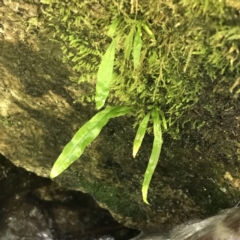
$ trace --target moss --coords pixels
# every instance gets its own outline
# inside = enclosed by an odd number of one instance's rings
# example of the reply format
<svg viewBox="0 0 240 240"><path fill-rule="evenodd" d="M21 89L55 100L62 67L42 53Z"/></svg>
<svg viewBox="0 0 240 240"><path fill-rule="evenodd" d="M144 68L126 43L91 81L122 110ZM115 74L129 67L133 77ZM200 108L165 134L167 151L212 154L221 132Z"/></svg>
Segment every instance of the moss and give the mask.
<svg viewBox="0 0 240 240"><path fill-rule="evenodd" d="M12 126L14 124L12 120L8 119L7 117L1 116L0 117L0 125L7 126Z"/></svg>
<svg viewBox="0 0 240 240"><path fill-rule="evenodd" d="M116 30L116 34L121 35L117 50L114 71L114 77L108 101L109 104L129 105L134 107L133 115L138 123L150 109L157 106L164 112L169 127L168 132L175 136L179 131L179 127L192 119L186 114L191 107L198 102L199 96L206 87L214 81L216 85L222 82L231 81L220 76L224 75L231 76L231 79L237 78L239 71L238 64L239 60L238 39L240 35L239 20L239 13L229 1L225 5L224 1L207 1L201 0L183 1L158 1L154 0L138 2L138 5L131 6L130 1L123 0L119 3L107 0L100 2L95 0L89 1L46 1L50 5L45 5L44 12L48 17L49 25L55 28L55 37L61 43L65 61L72 63L73 69L79 74L79 78L74 80L80 82L89 82L92 86L86 96L82 96L81 100L93 101L95 78L103 54L111 42L111 38L107 34L111 22L120 16L121 20ZM126 55L125 40L140 22L149 29L152 35L142 29L142 47L139 67L134 71L132 56L128 61Z"/></svg>
<svg viewBox="0 0 240 240"><path fill-rule="evenodd" d="M59 183L64 187L70 189L72 188L82 190L92 195L98 201L104 206L109 209L111 209L111 212L115 214L119 214L119 216L124 216L126 221L128 217L135 221L146 220L146 213L143 209L139 208L139 206L135 201L129 194L129 189L126 189L118 187L112 182L106 181L99 179L97 180L89 174L89 178L87 178L86 173L82 174L81 172L75 170L70 172L71 174L67 171L63 174L59 176L56 180ZM76 181L74 180L79 179ZM131 202L131 204L128 203Z"/></svg>

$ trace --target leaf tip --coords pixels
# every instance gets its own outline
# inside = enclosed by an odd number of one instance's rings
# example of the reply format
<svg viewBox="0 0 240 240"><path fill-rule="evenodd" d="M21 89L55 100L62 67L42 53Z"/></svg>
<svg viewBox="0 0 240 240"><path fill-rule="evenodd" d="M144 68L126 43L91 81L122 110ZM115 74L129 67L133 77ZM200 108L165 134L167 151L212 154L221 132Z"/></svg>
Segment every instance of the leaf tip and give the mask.
<svg viewBox="0 0 240 240"><path fill-rule="evenodd" d="M149 205L149 202L147 200L147 194L148 196L147 192L148 190L148 186L144 185L143 184L142 191L142 197L144 202Z"/></svg>
<svg viewBox="0 0 240 240"><path fill-rule="evenodd" d="M135 149L133 149L133 158L135 158L137 154L138 151Z"/></svg>
<svg viewBox="0 0 240 240"><path fill-rule="evenodd" d="M55 170L53 167L50 173L50 178L52 179L58 176L59 175Z"/></svg>
<svg viewBox="0 0 240 240"><path fill-rule="evenodd" d="M147 204L149 205L149 201L148 203L147 198L143 198L143 201Z"/></svg>

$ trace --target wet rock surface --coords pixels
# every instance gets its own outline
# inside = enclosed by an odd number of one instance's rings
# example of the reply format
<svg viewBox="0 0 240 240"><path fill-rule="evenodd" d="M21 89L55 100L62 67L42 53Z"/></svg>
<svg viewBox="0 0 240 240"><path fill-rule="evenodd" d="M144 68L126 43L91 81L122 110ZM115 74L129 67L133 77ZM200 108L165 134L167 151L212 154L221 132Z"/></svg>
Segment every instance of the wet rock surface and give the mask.
<svg viewBox="0 0 240 240"><path fill-rule="evenodd" d="M126 228L115 221L107 210L101 209L95 201L90 195L79 192L71 191L58 187L50 179L39 177L32 173L16 167L1 155L0 157L0 185L1 189L0 202L0 240L7 240L29 239L34 240L79 240L125 240L137 235L137 231Z"/></svg>
<svg viewBox="0 0 240 240"><path fill-rule="evenodd" d="M218 214L214 216L201 221L202 220L196 221L188 222L177 227L171 231L165 234L159 231L154 231L143 233L129 240L190 240L239 240L240 238L239 232L240 222L240 207L233 207L235 208L227 209L222 211Z"/></svg>

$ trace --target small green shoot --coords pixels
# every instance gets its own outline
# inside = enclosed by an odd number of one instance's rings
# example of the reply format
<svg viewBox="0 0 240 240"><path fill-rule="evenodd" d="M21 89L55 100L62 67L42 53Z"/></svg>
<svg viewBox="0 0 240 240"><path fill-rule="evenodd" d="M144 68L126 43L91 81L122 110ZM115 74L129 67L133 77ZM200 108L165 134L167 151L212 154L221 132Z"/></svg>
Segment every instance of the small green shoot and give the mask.
<svg viewBox="0 0 240 240"><path fill-rule="evenodd" d="M154 109L153 113L152 111L153 126L154 134L154 138L152 150L148 165L146 171L144 175L144 179L142 187L142 193L143 199L145 203L149 204L147 200L148 191L150 183L151 180L160 156L161 148L163 143L161 127L158 110L156 109Z"/></svg>
<svg viewBox="0 0 240 240"><path fill-rule="evenodd" d="M133 157L135 158L136 155L141 145L146 132L148 121L149 123L150 113L148 113L143 119L139 125L133 145Z"/></svg>
<svg viewBox="0 0 240 240"><path fill-rule="evenodd" d="M143 28L150 37L154 42L156 41L155 37L153 33L145 22L144 24L143 22L143 26L142 24Z"/></svg>
<svg viewBox="0 0 240 240"><path fill-rule="evenodd" d="M126 60L129 60L131 52L133 48L133 38L135 30L135 26L133 25L130 31L125 40L124 45L124 56Z"/></svg>
<svg viewBox="0 0 240 240"><path fill-rule="evenodd" d="M140 58L142 45L141 32L141 24L140 22L137 26L137 30L135 35L133 49L133 56L134 68L135 70L138 66Z"/></svg>
<svg viewBox="0 0 240 240"><path fill-rule="evenodd" d="M115 19L112 23L109 28L107 36L108 35L109 37L113 37L116 31L116 29L122 19L122 17L119 17Z"/></svg>
<svg viewBox="0 0 240 240"><path fill-rule="evenodd" d="M112 78L114 62L116 44L118 38L116 37L112 42L104 55L100 64L97 75L96 92L95 99L96 103L96 107L99 111L104 105L109 93Z"/></svg>
<svg viewBox="0 0 240 240"><path fill-rule="evenodd" d="M159 112L161 118L161 122L165 130L167 130L168 126L167 128L167 122L164 114L160 109Z"/></svg>

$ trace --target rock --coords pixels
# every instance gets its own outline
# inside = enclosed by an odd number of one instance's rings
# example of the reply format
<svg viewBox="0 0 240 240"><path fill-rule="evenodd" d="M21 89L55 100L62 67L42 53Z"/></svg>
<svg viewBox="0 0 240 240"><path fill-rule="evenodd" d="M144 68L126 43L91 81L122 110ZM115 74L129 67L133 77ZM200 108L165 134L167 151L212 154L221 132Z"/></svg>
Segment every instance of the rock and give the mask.
<svg viewBox="0 0 240 240"><path fill-rule="evenodd" d="M177 240L216 240L214 239L221 240L239 240L240 238L239 232L240 228L240 208L233 208L222 211L217 215L206 219L205 220L186 223L177 227L168 233L163 235L161 232L149 233L145 233L147 234L142 233L138 236L130 240L134 240Z"/></svg>
<svg viewBox="0 0 240 240"><path fill-rule="evenodd" d="M132 159L132 146L135 135L135 131L132 127L133 122L130 118L124 117L112 120L103 130L98 138L87 148L82 157L75 162L68 170L54 180L57 185L66 189L80 191L91 194L99 205L109 210L114 218L127 226L142 230L153 227L158 227L162 229L170 228L192 219L215 214L218 210L234 206L239 198L239 146L239 100L226 97L220 93L216 98L212 98L212 88L208 88L199 98L200 104L194 110L189 109L189 115L195 116L198 121L205 123L200 129L194 129L188 125L182 129L181 139L173 140L166 133L159 163L154 174L149 191L149 206L142 201L141 185L151 151L152 143L152 136L146 136L140 152L136 159ZM0 129L1 135L0 152L14 164L40 176L48 178L51 168L65 145L69 142L76 131L97 112L91 105L85 105L75 101L84 93L86 86L79 85L70 81L68 77L74 73L71 66L62 63L62 54L58 42L52 40L53 33L47 26L42 12L40 0L30 4L29 1L8 1L0 2L0 70L1 74L0 89ZM206 110L209 104L215 106L216 112L214 117ZM227 171L231 177L225 178Z"/></svg>
<svg viewBox="0 0 240 240"><path fill-rule="evenodd" d="M7 240L31 239L36 240L82 240L95 239L97 240L104 239L104 235L116 240L125 240L137 232L124 227L117 223L111 216L108 211L101 209L90 195L79 192L71 191L58 187L48 179L40 177L14 166L8 161L1 156L0 161L1 170L0 173L0 185L1 189L0 204L0 240Z"/></svg>

